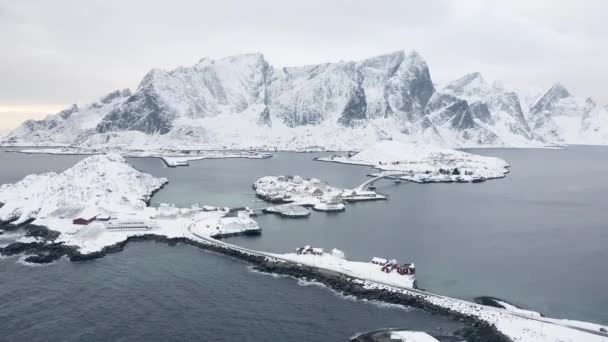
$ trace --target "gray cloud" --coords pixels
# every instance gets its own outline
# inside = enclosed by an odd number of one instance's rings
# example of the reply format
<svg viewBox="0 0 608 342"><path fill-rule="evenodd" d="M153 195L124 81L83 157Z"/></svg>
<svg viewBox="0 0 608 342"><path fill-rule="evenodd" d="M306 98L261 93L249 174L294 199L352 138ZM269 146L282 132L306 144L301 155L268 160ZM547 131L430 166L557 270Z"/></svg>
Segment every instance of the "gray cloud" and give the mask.
<svg viewBox="0 0 608 342"><path fill-rule="evenodd" d="M218 57L245 52L260 51L274 65L298 65L360 58L401 49L419 51L429 63L434 80L443 83L472 71L480 71L490 80L501 80L518 88L528 89L533 86L548 88L554 81L561 81L577 95L593 97L601 103L608 103L608 93L603 85L608 78L608 27L605 23L608 4L605 0L571 1L501 1L464 0L454 1L363 1L347 0L329 1L313 0L296 2L272 0L256 1L220 1L176 0L170 2L89 0L85 1L26 1L0 0L0 104L22 105L52 103L88 102L115 88L135 87L143 75L153 67L168 68L195 63L201 56Z"/></svg>

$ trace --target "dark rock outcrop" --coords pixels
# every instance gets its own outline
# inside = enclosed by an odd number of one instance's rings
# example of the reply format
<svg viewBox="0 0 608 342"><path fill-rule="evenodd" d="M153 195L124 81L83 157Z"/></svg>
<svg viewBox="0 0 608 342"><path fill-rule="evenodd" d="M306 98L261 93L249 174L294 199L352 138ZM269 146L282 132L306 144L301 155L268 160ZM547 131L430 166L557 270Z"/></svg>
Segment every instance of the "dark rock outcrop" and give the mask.
<svg viewBox="0 0 608 342"><path fill-rule="evenodd" d="M112 131L117 131L132 130L141 131L147 134L166 134L172 129L172 122L175 115L172 109L163 103L152 89L146 91L142 90L129 98L124 105L113 109L97 126L96 131L102 133Z"/></svg>
<svg viewBox="0 0 608 342"><path fill-rule="evenodd" d="M540 98L534 103L530 109L530 114L538 114L542 113L546 111L550 111L556 103L560 100L572 96L565 87L559 83L556 83Z"/></svg>
<svg viewBox="0 0 608 342"><path fill-rule="evenodd" d="M258 126L261 126L272 127L272 123L270 115L270 110L268 106L267 105L261 113L257 121Z"/></svg>
<svg viewBox="0 0 608 342"><path fill-rule="evenodd" d="M353 127L363 123L366 118L367 104L364 90L360 85L352 95L350 99L344 109L338 121L341 125L349 127Z"/></svg>

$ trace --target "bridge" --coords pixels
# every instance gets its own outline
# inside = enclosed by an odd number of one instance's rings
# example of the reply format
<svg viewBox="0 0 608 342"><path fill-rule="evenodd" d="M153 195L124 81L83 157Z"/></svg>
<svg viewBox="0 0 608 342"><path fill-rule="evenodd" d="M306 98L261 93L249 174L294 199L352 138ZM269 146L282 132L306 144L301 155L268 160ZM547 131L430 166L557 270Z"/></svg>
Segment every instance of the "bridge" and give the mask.
<svg viewBox="0 0 608 342"><path fill-rule="evenodd" d="M406 173L402 171L384 171L379 174L379 175L367 180L363 183L352 189L356 191L361 191L365 189L365 187L372 184L376 181L383 178L397 178L403 176L408 175L411 173Z"/></svg>

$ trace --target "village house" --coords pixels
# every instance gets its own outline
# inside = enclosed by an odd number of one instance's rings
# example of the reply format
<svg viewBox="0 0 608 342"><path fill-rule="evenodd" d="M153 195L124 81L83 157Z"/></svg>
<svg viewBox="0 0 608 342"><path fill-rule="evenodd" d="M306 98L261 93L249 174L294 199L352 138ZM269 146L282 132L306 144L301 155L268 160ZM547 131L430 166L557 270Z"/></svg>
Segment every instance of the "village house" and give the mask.
<svg viewBox="0 0 608 342"><path fill-rule="evenodd" d="M371 263L382 266L383 266L389 261L386 259L377 257L373 257Z"/></svg>
<svg viewBox="0 0 608 342"><path fill-rule="evenodd" d="M94 217L79 217L72 220L73 224L78 225L87 225L96 220L96 216L92 216Z"/></svg>
<svg viewBox="0 0 608 342"><path fill-rule="evenodd" d="M305 245L307 246L301 247L296 249L296 253L299 255L304 255L308 254L315 255L322 255L323 253L323 248L314 248L309 245Z"/></svg>
<svg viewBox="0 0 608 342"><path fill-rule="evenodd" d="M414 263L408 263L401 265L397 265L396 269L399 274L404 275L414 275L415 273L415 267Z"/></svg>
<svg viewBox="0 0 608 342"><path fill-rule="evenodd" d="M125 221L108 221L105 226L107 230L112 231L118 231L139 230L149 230L151 229L150 225L145 222L141 221L133 221L127 220Z"/></svg>
<svg viewBox="0 0 608 342"><path fill-rule="evenodd" d="M398 266L398 262L394 259L389 260L386 264L385 263L381 269L384 272L389 273Z"/></svg>
<svg viewBox="0 0 608 342"><path fill-rule="evenodd" d="M323 195L323 191L321 189L314 187L316 188L313 188L310 192L312 196L318 197Z"/></svg>

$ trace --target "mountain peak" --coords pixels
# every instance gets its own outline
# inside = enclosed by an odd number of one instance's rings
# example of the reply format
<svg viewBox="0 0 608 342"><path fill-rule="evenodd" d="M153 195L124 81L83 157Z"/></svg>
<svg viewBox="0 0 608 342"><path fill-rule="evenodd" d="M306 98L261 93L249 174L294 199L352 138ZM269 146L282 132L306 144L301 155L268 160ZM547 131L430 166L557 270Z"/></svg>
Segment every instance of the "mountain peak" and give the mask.
<svg viewBox="0 0 608 342"><path fill-rule="evenodd" d="M559 82L556 82L548 91L546 94L550 94L559 98L561 98L570 97L571 95L567 89Z"/></svg>
<svg viewBox="0 0 608 342"><path fill-rule="evenodd" d="M458 96L482 95L488 92L489 86L485 80L479 72L473 72L462 77L448 84L444 89Z"/></svg>
<svg viewBox="0 0 608 342"><path fill-rule="evenodd" d="M568 91L560 82L556 82L550 89L533 104L530 110L531 114L532 113L538 114L544 111L549 110L560 100L566 98L571 97L571 95Z"/></svg>
<svg viewBox="0 0 608 342"><path fill-rule="evenodd" d="M408 53L405 57L410 63L412 65L417 67L418 68L426 68L428 67L425 60L423 58L417 51L413 50L412 51ZM405 54L405 52L400 50L401 54Z"/></svg>
<svg viewBox="0 0 608 342"><path fill-rule="evenodd" d="M463 83L465 83L469 84L474 82L481 83L487 83L480 72L472 72L474 73L470 73L464 76L460 79Z"/></svg>
<svg viewBox="0 0 608 342"><path fill-rule="evenodd" d="M264 61L265 59L263 54L259 52L255 52L253 53L247 53L234 55L226 57L219 59L219 61L232 63L239 62L257 62Z"/></svg>
<svg viewBox="0 0 608 342"><path fill-rule="evenodd" d="M252 53L248 53L238 54L220 58L221 59L215 59L208 57L203 57L198 61L197 65L202 66L210 64L214 64L219 62L222 63L249 63L253 62L254 63L265 61L264 55L259 52L254 52Z"/></svg>
<svg viewBox="0 0 608 342"><path fill-rule="evenodd" d="M411 52L407 54L407 57L411 59L423 60L422 56L415 50L412 50ZM399 51L402 53L404 53L404 51L402 50Z"/></svg>

